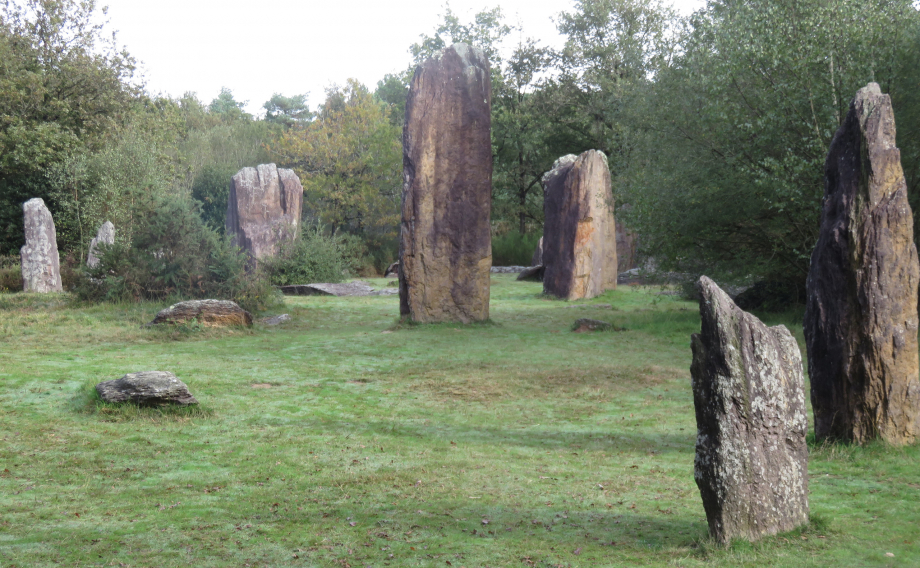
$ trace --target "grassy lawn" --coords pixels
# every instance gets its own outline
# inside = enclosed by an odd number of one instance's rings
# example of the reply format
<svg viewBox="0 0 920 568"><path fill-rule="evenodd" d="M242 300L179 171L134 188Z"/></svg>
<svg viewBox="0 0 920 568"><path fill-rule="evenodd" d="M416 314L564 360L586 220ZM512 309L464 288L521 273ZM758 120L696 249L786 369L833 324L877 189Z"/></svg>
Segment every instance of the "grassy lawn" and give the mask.
<svg viewBox="0 0 920 568"><path fill-rule="evenodd" d="M920 450L812 445L810 468L811 525L801 531L721 549L709 541L702 504L693 479L695 424L689 377L689 335L700 327L697 306L651 288L623 288L590 301L570 303L542 298L540 285L494 276L490 325L397 326L398 297L288 297L282 311L293 315L291 323L243 331L141 328L163 305L75 306L66 295L0 294L0 566L376 566L685 566L920 566ZM172 370L202 403L197 409L173 411L107 407L94 399L94 384L140 370ZM580 316L602 319L628 330L577 335L568 329ZM802 342L799 315L769 318L768 322L786 324Z"/></svg>

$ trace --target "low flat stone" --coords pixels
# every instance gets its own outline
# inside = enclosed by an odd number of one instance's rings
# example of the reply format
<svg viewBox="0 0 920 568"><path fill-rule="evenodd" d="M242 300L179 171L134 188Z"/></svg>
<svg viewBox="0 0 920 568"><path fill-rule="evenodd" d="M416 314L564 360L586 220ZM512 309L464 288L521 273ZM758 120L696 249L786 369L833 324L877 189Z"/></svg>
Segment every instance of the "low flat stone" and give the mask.
<svg viewBox="0 0 920 568"><path fill-rule="evenodd" d="M342 296L369 296L374 294L374 288L365 282L349 282L347 283L316 283L301 285L293 285L281 286L280 289L285 295L309 295Z"/></svg>
<svg viewBox="0 0 920 568"><path fill-rule="evenodd" d="M292 320L291 316L288 314L282 314L272 317L268 317L261 320L262 323L269 326L274 326Z"/></svg>
<svg viewBox="0 0 920 568"><path fill-rule="evenodd" d="M146 372L129 373L116 380L106 381L96 385L96 390L103 401L111 403L131 402L142 405L159 405L168 404L189 405L198 404L197 400L189 391L187 385L176 377L173 373L161 371L144 371Z"/></svg>
<svg viewBox="0 0 920 568"><path fill-rule="evenodd" d="M222 300L207 299L181 302L173 305L159 312L150 325L165 324L177 324L195 320L207 327L246 326L251 326L253 322L252 315L234 302Z"/></svg>
<svg viewBox="0 0 920 568"><path fill-rule="evenodd" d="M576 333L581 333L601 331L623 331L623 328L619 328L607 322L588 318L580 318L573 324L572 331Z"/></svg>
<svg viewBox="0 0 920 568"><path fill-rule="evenodd" d="M398 278L399 272L399 262L397 261L388 266L389 267L385 270L384 277L387 278Z"/></svg>
<svg viewBox="0 0 920 568"><path fill-rule="evenodd" d="M544 269L542 265L528 267L521 271L517 278L518 281L526 281L530 280L535 281L542 281L543 277L543 273Z"/></svg>
<svg viewBox="0 0 920 568"><path fill-rule="evenodd" d="M510 274L514 274L519 273L529 267L519 266L491 266L491 273Z"/></svg>

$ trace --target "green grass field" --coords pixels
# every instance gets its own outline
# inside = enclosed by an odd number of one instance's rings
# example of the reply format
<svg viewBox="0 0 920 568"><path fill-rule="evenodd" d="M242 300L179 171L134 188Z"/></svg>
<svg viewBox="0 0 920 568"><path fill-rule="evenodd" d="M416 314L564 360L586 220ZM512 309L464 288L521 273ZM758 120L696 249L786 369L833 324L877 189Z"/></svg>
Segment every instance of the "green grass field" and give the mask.
<svg viewBox="0 0 920 568"><path fill-rule="evenodd" d="M163 305L75 305L67 295L0 294L0 566L197 566L437 566L441 567L520 566L920 566L920 451L916 448L811 446L810 483L811 525L797 532L722 548L709 541L702 504L693 479L695 424L689 376L689 335L700 327L697 306L652 288L623 288L586 302L569 303L542 298L540 284L517 282L512 275L493 277L490 325L400 326L397 297L336 298L320 297L287 298L282 310L295 318L286 324L243 331L141 328ZM183 379L202 404L196 409L167 410L107 407L95 398L93 384L139 370L168 370ZM580 316L606 320L627 331L575 335L568 328ZM787 325L802 341L799 315L768 318Z"/></svg>

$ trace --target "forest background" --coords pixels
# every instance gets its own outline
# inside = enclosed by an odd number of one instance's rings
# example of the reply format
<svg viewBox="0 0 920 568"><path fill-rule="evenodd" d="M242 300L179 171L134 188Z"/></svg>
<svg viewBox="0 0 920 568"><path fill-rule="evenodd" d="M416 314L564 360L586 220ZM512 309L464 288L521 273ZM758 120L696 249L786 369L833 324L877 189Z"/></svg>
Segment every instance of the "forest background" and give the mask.
<svg viewBox="0 0 920 568"><path fill-rule="evenodd" d="M917 215L920 148L920 12L911 0L713 0L686 18L660 0L578 0L555 18L565 45L553 50L507 22L500 8L486 9L465 22L445 5L442 23L408 48L405 72L386 75L373 88L354 80L328 88L324 103L311 110L305 94L277 94L264 104L264 117L252 117L227 89L207 104L192 93L176 98L151 95L136 74L136 61L117 45L94 0L6 0L0 3L0 251L10 265L23 242L22 202L41 196L53 211L65 264L81 266L91 238L105 219L117 226L117 242L101 271L120 274L120 296L167 295L184 287L205 291L199 272L234 274L242 268L222 233L230 177L242 167L271 162L296 170L304 184L305 249L286 252L291 259L318 258L333 245L340 263L358 273L379 272L396 258L402 178L401 132L409 81L416 65L452 42L466 42L484 50L492 65L493 229L495 264L525 263L543 227L543 175L560 156L598 148L608 156L619 220L639 234L642 254L664 270L740 282L773 281L797 294L802 291L819 225L825 153L857 89L874 80L892 97L911 205ZM154 291L143 289L150 274L128 275L124 266L145 263L150 271L168 271ZM156 268L165 249L185 256L170 266ZM280 266L275 277L307 277ZM155 255L144 260L129 252L140 247Z"/></svg>

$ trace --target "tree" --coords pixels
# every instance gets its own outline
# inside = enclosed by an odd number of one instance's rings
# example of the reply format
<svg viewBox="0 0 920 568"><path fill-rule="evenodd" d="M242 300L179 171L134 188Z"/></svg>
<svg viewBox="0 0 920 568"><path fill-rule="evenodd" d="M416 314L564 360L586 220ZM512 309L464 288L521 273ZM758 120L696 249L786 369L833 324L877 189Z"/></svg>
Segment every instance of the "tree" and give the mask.
<svg viewBox="0 0 920 568"><path fill-rule="evenodd" d="M268 149L281 165L293 168L301 178L305 189L305 213L313 206L317 220L329 227L333 235L341 230L364 235L393 235L398 221L402 179L402 157L399 128L390 121L388 106L375 99L364 85L350 78L345 87L333 87L328 90L326 99L312 122L285 131Z"/></svg>
<svg viewBox="0 0 920 568"><path fill-rule="evenodd" d="M632 220L655 255L665 265L688 271L705 270L740 279L756 276L782 280L801 288L808 271L810 256L818 232L823 182L823 166L828 146L857 89L874 80L893 96L900 132L916 130L917 110L909 107L918 76L916 52L918 13L909 0L861 2L854 0L714 0L690 19L680 55L658 72L651 94L647 130L623 187L634 207ZM905 156L917 156L917 140L901 136Z"/></svg>
<svg viewBox="0 0 920 568"><path fill-rule="evenodd" d="M307 103L307 94L295 95L291 97L285 97L280 94L276 93L262 106L266 111L265 120L270 123L278 124L286 128L308 121L312 118L312 114L309 110Z"/></svg>
<svg viewBox="0 0 920 568"><path fill-rule="evenodd" d="M234 99L231 89L223 86L218 96L212 100L208 107L209 111L214 114L219 115L225 120L230 119L251 118L251 116L245 113L244 109L248 101L239 102Z"/></svg>
<svg viewBox="0 0 920 568"><path fill-rule="evenodd" d="M131 111L141 87L133 84L134 60L126 52L117 50L114 38L103 37L104 22L99 24L94 0L25 0L24 5L7 1L0 5L0 252L15 253L23 240L21 203L32 197L49 198L46 174L53 165L60 164L77 150L102 148L110 134L117 130Z"/></svg>

